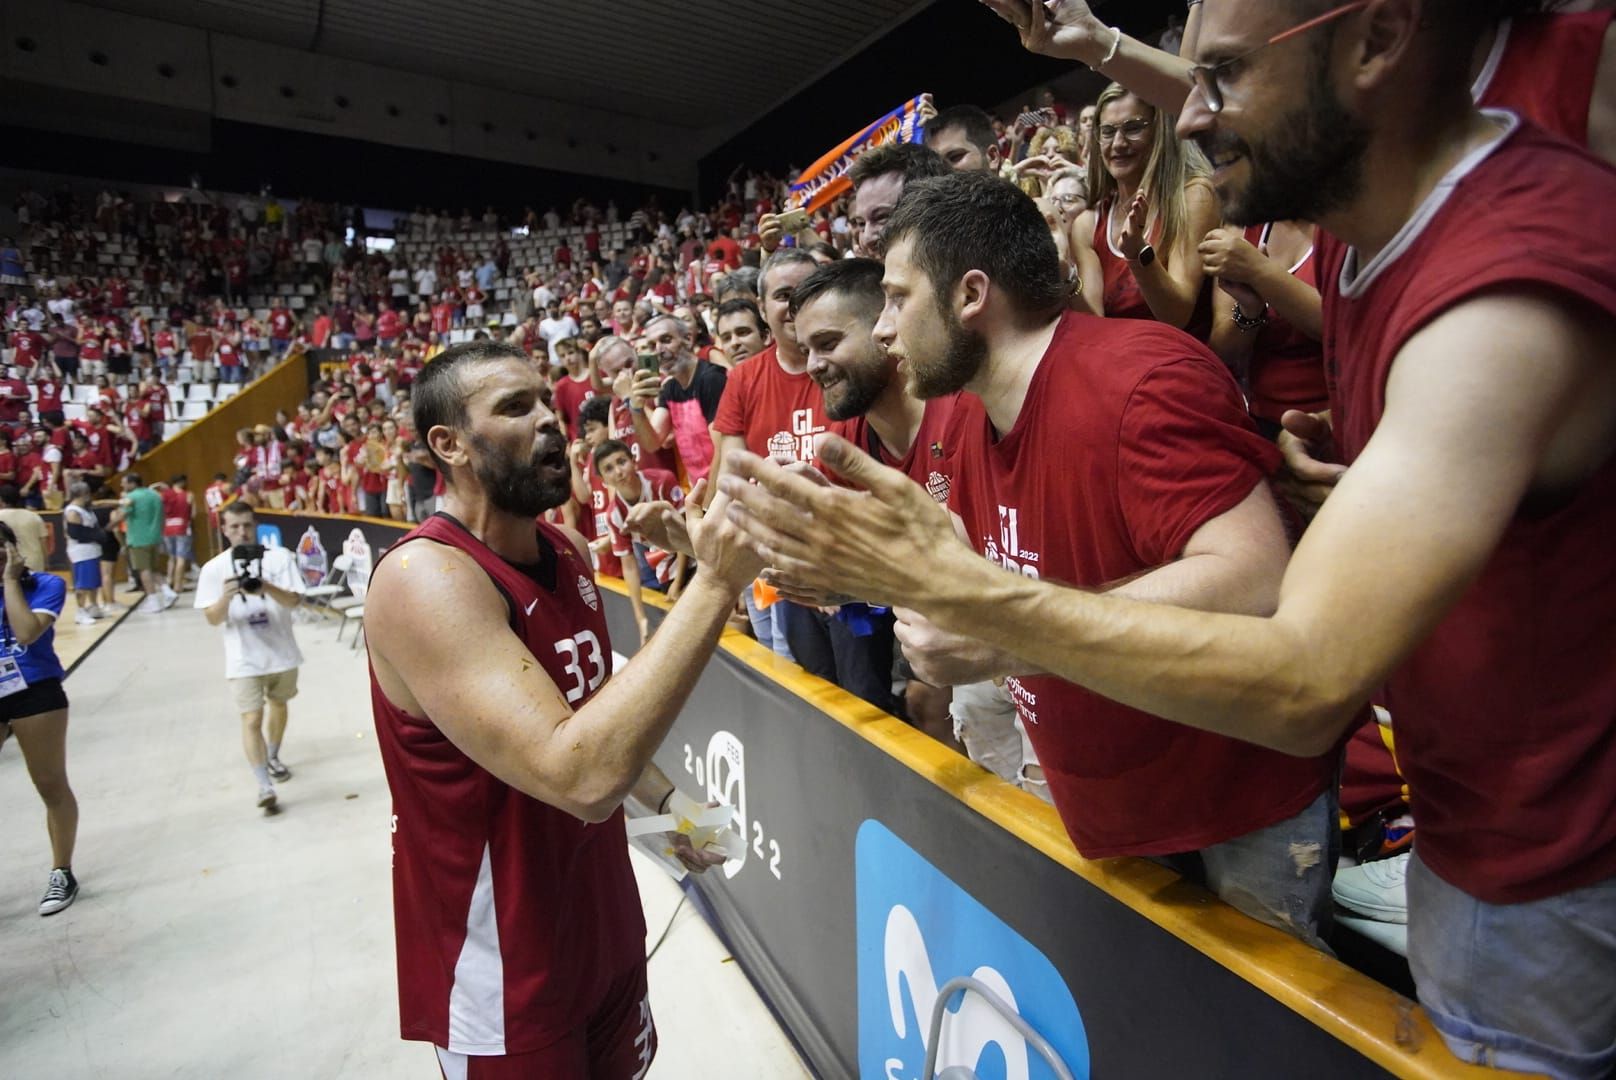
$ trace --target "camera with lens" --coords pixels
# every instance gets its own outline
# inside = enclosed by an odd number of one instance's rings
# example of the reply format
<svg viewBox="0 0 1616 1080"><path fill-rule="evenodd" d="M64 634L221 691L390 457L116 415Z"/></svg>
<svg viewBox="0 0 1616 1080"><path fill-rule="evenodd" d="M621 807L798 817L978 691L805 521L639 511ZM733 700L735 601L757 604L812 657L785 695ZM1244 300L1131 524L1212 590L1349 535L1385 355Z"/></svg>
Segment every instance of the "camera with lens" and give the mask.
<svg viewBox="0 0 1616 1080"><path fill-rule="evenodd" d="M258 594L263 587L261 563L265 553L265 546L257 544L234 545L231 552L234 579L243 594Z"/></svg>

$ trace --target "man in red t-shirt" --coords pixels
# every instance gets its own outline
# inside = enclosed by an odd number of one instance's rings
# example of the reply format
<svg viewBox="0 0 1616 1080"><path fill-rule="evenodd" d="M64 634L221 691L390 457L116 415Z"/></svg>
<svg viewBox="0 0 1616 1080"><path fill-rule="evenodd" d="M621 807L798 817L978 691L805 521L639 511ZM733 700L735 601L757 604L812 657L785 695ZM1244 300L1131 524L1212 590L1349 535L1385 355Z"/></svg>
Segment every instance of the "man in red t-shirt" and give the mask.
<svg viewBox="0 0 1616 1080"><path fill-rule="evenodd" d="M845 259L823 266L795 287L789 307L798 339L808 358L807 372L821 388L830 430L901 471L942 504L948 501L952 436L949 429L958 394L922 401L909 394L896 360L872 336L884 303L881 262L869 259ZM941 742L958 747L961 742L974 760L1014 783L1019 780L1024 757L1021 737L1014 725L1014 707L990 681L961 688L959 707L951 712L954 696L947 679L924 680L926 673L907 679L904 701L909 721ZM748 613L760 641L769 641L774 629L773 611L748 604ZM900 642L906 629L900 617L893 631ZM825 598L798 596L798 600L819 606ZM885 616L873 616L871 626L884 625Z"/></svg>
<svg viewBox="0 0 1616 1080"><path fill-rule="evenodd" d="M552 388L552 409L562 424L564 433L572 440L581 436L578 421L579 410L584 402L596 395L587 366L587 355L580 341L574 337L556 342L554 352L560 363L565 366L567 374L556 382Z"/></svg>
<svg viewBox="0 0 1616 1080"><path fill-rule="evenodd" d="M1285 529L1267 482L1279 456L1252 426L1235 383L1214 355L1184 334L1155 324L1061 314L1067 294L1047 227L1035 204L1013 185L979 172L912 181L886 232L885 309L874 338L908 370L909 388L922 400L972 390L956 404L946 439L953 447L948 500L958 534L979 556L1022 577L1162 603L1190 603L1212 610L1259 615L1272 608L1289 551ZM925 610L906 620L916 632L911 662L952 684L1004 677L1068 835L1086 857L1153 856L1197 877L1246 914L1319 945L1331 911L1329 855L1335 823L1334 755L1302 758L1179 726L987 649L968 663L938 662L971 646L929 625ZM922 500L932 522L947 518L905 479L906 504ZM934 276L938 250L947 251L961 278ZM956 315L956 305L971 296L971 311ZM968 555L962 546L945 539L948 551Z"/></svg>
<svg viewBox="0 0 1616 1080"><path fill-rule="evenodd" d="M172 478L166 487L160 490L163 515L163 545L168 558L167 580L169 587L177 593L185 591L188 567L194 559L192 498L188 490L188 476L181 474Z"/></svg>
<svg viewBox="0 0 1616 1080"><path fill-rule="evenodd" d="M397 344L405 329L404 320L400 313L384 302L384 305L378 314L375 325L376 340L382 348L390 348Z"/></svg>
<svg viewBox="0 0 1616 1080"><path fill-rule="evenodd" d="M12 374L12 370L21 370L22 366L19 362L16 369L0 369L0 424L8 428L13 427L26 419L30 397L27 386L22 378Z"/></svg>
<svg viewBox="0 0 1616 1080"><path fill-rule="evenodd" d="M215 366L213 360L217 344L216 332L200 323L190 327L185 341L194 370L194 379L198 382L211 382L215 375Z"/></svg>
<svg viewBox="0 0 1616 1080"><path fill-rule="evenodd" d="M278 296L274 301L268 317L269 338L272 355L278 359L285 354L295 333L297 322L295 315L285 305L285 301Z"/></svg>
<svg viewBox="0 0 1616 1080"><path fill-rule="evenodd" d="M27 370L33 368L45 352L46 343L42 334L27 328L13 331L10 342L14 350L12 364Z"/></svg>

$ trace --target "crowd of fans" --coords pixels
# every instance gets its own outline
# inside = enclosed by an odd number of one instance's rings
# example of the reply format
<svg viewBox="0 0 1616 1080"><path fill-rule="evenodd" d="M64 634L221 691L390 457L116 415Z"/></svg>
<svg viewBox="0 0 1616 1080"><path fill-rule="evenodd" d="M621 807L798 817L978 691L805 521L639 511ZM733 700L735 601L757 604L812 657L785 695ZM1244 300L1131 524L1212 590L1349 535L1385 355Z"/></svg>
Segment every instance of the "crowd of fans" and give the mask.
<svg viewBox="0 0 1616 1080"><path fill-rule="evenodd" d="M809 472L825 435L842 435L952 507L984 555L1031 578L1059 574L1031 540L1055 522L1075 531L1060 491L1043 491L1016 506L978 506L954 476L956 452L1007 453L1028 415L1092 393L1097 403L1048 413L1047 425L1105 419L1117 473L1088 480L1116 492L1119 520L1084 522L1082 531L1118 530L1117 555L1087 569L1086 588L1136 578L1205 552L1234 565L1284 555L1342 469L1318 464L1275 481L1288 503L1266 499L1283 450L1294 465L1317 443L1329 408L1314 224L1295 219L1232 227L1212 181L1218 160L1174 131L1170 67L1149 71L1144 46L1127 39L1129 72L1090 103L1068 106L1046 93L1009 121L964 104L931 115L924 143L880 146L855 161L850 195L798 221L784 217L786 184L766 174L736 174L719 204L703 212L579 204L513 219L418 210L399 220L390 252L343 240L348 223L335 208L244 199L234 205L140 204L108 194L91 207L26 194L18 212L29 234L0 251L13 370L0 389L0 426L12 426L0 469L29 502L113 475L162 436L176 381L229 382L292 350L333 349L342 354L296 412L241 432L234 468L213 478L206 501L424 521L444 486L412 417L411 385L439 351L466 340L507 340L545 371L546 401L569 442L573 498L552 517L589 537L599 572L627 581L643 643L652 631L642 591L678 596L695 571L694 546L669 511L694 498L720 513L727 501L713 483L728 455L744 452ZM992 656L938 662L938 631L918 615L812 589L788 575L765 573L735 612L765 646L968 753L977 762L1056 805L1084 853L1159 856L1204 880L1242 910L1321 946L1328 932L1335 759L1279 755L1208 736L1192 744L1147 715L1126 709L1111 719L1181 745L1181 784L1223 794L1193 802L1195 823L1158 807L1161 836L1134 835L1129 816L1159 792L1101 788L1072 760L1040 761L1050 735L1036 713L1097 707ZM982 270L1024 310L1066 308L1056 338L1082 316L1102 316L1118 354L1185 361L1107 414L1103 388L1060 384L1041 372L1007 416L991 415L995 445L959 434L960 387L932 388L895 343L914 346L903 302L958 268L968 292L972 271L927 246L928 231L981 248ZM1253 888L1247 864L1212 850L1283 824L1316 858L1270 895ZM1390 783L1349 801L1361 855L1403 855L1413 841L1395 768ZM955 326L928 339L940 362L965 365L1003 345ZM1206 453L1168 469L1127 441L1146 423ZM1277 815L1253 791L1218 788L1251 777L1296 788ZM83 417L63 423L64 383L97 387ZM85 265L116 242L135 262L99 273ZM1200 531L1239 514L1237 541L1226 551ZM1273 601L1217 594L1213 609L1253 613ZM1169 752L1119 742L1089 749L1099 757ZM1378 762L1348 754L1348 788ZM1246 502L1209 494L1245 480ZM1219 805L1252 812L1240 823L1219 818ZM1378 732L1358 751L1387 758ZM1105 64L1125 48L1119 31Z"/></svg>

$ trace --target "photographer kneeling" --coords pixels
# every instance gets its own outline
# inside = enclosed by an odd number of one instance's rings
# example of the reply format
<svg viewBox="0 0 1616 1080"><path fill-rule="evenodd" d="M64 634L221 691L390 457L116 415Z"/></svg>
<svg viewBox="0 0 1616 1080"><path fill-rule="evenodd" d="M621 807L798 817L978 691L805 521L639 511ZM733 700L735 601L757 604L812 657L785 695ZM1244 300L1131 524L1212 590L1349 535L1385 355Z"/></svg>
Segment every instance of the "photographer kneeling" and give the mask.
<svg viewBox="0 0 1616 1080"><path fill-rule="evenodd" d="M256 522L252 507L238 500L221 511L221 530L231 547L202 566L196 588L195 607L203 610L210 624L225 626L225 670L242 717L245 754L259 785L258 807L272 811L277 799L272 780L289 780L292 772L279 761L278 753L287 722L287 702L297 694L297 669L304 660L295 639L291 612L301 601L305 587L292 552L283 548L264 548L256 543ZM267 741L263 728L266 698L268 703Z"/></svg>

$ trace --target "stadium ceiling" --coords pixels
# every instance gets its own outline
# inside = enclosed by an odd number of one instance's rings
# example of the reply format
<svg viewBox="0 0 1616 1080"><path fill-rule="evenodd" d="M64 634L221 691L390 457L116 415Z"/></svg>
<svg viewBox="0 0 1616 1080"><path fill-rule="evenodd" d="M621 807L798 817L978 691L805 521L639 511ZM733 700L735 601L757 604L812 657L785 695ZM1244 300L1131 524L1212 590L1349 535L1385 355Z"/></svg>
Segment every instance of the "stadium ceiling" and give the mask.
<svg viewBox="0 0 1616 1080"><path fill-rule="evenodd" d="M432 0L88 0L95 6L290 48L611 111L647 120L714 132L743 128L933 2L929 0L831 0L811 5L766 0Z"/></svg>

